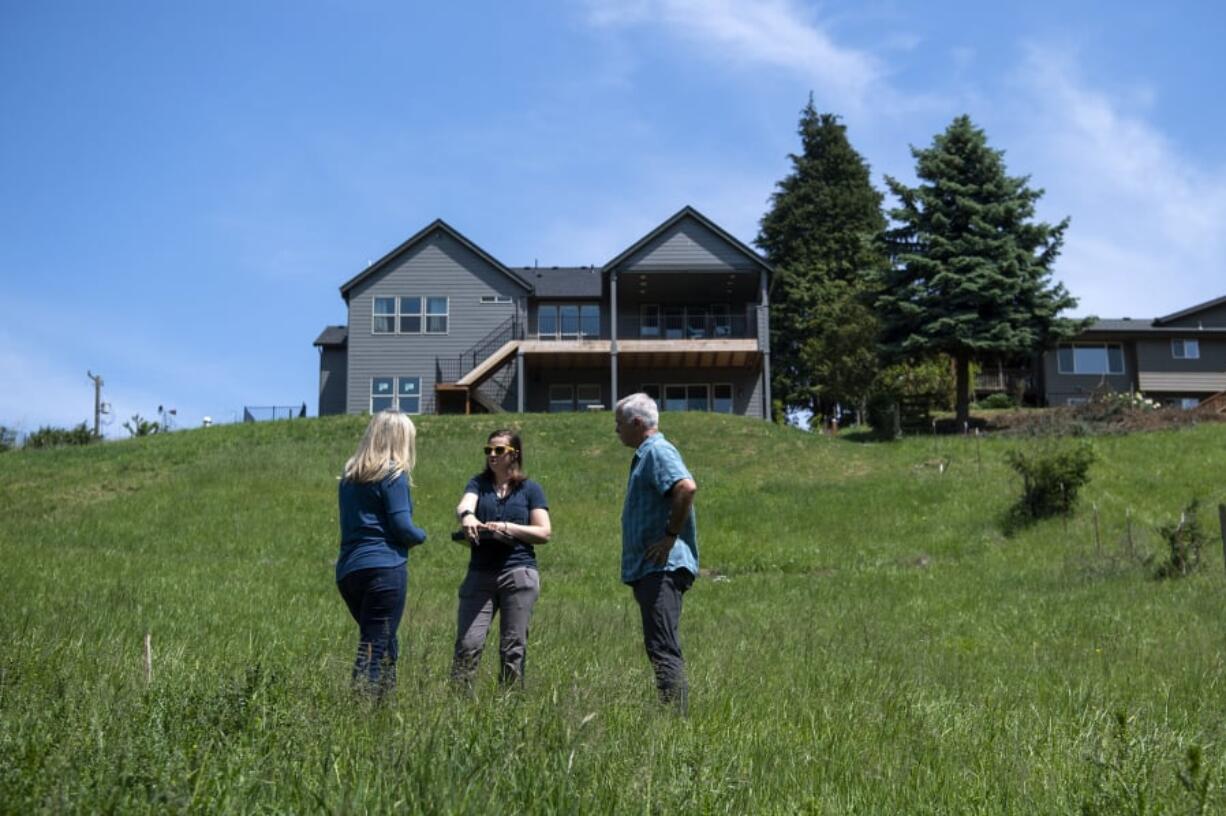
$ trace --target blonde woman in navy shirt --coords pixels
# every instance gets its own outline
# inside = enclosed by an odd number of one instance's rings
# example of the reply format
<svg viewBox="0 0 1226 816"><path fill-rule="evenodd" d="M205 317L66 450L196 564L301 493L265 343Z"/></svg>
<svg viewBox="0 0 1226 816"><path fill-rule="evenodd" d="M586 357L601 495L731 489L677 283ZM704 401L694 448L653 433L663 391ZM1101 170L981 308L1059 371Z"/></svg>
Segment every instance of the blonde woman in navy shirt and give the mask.
<svg viewBox="0 0 1226 816"><path fill-rule="evenodd" d="M411 475L416 460L415 427L409 417L393 410L374 414L354 454L346 463L338 489L341 542L336 568L337 586L359 628L359 640L352 674L354 685L381 697L395 686L398 655L397 631L405 608L408 550L426 541L426 533L412 522Z"/></svg>
<svg viewBox="0 0 1226 816"><path fill-rule="evenodd" d="M525 477L523 445L517 432L498 430L489 435L484 449L486 469L468 482L456 512L471 551L467 574L459 589L458 630L452 672L453 680L470 688L494 614L500 614L500 683L507 686L523 682L528 630L532 612L541 587L534 546L547 543L552 535L548 505L540 485Z"/></svg>

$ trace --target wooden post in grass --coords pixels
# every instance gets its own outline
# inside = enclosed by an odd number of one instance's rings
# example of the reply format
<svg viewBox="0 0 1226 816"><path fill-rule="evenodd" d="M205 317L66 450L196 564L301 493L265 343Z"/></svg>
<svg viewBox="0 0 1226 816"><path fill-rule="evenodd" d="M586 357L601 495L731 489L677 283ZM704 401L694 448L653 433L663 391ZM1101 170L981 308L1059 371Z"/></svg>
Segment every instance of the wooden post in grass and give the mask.
<svg viewBox="0 0 1226 816"><path fill-rule="evenodd" d="M1221 531L1221 535L1223 542L1223 547L1224 559L1226 559L1226 504L1219 504L1219 519Z"/></svg>
<svg viewBox="0 0 1226 816"><path fill-rule="evenodd" d="M146 632L144 640L144 664L145 678L147 685L151 683L152 679L152 659L151 632Z"/></svg>
<svg viewBox="0 0 1226 816"><path fill-rule="evenodd" d="M1094 534L1096 554L1101 556L1102 550L1099 522L1099 510L1096 503L1091 506L1093 506L1093 512Z"/></svg>

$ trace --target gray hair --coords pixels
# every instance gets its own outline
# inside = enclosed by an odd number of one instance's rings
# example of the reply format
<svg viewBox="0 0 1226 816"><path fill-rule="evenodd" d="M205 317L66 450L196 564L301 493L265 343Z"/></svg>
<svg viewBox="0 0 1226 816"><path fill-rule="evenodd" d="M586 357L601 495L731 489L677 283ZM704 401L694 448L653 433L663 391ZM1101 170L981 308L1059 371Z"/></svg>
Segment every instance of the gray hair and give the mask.
<svg viewBox="0 0 1226 816"><path fill-rule="evenodd" d="M650 429L657 427L659 415L656 402L646 393L638 392L621 399L616 405L615 414L624 420L631 421L637 418L641 420L644 427Z"/></svg>

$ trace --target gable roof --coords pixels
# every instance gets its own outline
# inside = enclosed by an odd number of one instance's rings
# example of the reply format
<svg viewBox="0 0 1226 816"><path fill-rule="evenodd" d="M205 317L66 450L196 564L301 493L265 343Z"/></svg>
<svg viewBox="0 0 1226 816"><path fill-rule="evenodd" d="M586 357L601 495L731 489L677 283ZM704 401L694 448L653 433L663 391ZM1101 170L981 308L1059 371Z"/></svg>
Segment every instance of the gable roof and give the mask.
<svg viewBox="0 0 1226 816"><path fill-rule="evenodd" d="M603 266L603 271L610 271L685 218L691 218L711 231L768 272L773 274L773 268L757 253L688 204Z"/></svg>
<svg viewBox="0 0 1226 816"><path fill-rule="evenodd" d="M1198 312L1213 308L1226 303L1226 296L1220 297L1159 318L1155 318L1153 322L1157 326L1175 320L1192 315Z"/></svg>
<svg viewBox="0 0 1226 816"><path fill-rule="evenodd" d="M348 302L348 292L359 284L382 271L395 258L416 244L424 240L436 231L441 231L448 235L495 268L529 291L533 288L530 283L460 233L441 219L435 220L360 273L341 285L340 290L342 297Z"/></svg>

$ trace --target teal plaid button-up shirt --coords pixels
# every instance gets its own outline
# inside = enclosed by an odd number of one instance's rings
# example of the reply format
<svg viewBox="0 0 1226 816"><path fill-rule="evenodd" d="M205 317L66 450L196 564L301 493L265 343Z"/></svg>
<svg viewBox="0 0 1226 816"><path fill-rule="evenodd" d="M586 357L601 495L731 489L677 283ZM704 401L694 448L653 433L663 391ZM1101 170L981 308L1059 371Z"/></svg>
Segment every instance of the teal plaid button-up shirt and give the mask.
<svg viewBox="0 0 1226 816"><path fill-rule="evenodd" d="M647 561L644 554L648 545L665 535L671 508L670 490L680 479L693 479L676 448L658 432L647 437L636 450L631 464L622 515L622 581L629 584L650 573L683 568L698 576L698 547L695 514L692 506L664 566Z"/></svg>

